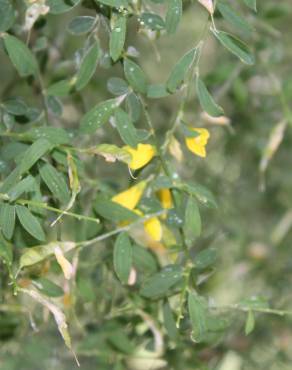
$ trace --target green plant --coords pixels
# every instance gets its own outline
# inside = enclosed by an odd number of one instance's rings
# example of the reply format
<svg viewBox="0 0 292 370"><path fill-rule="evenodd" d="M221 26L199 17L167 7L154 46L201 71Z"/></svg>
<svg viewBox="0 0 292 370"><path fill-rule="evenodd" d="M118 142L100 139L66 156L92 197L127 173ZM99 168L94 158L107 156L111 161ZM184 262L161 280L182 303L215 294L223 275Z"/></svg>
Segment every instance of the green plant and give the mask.
<svg viewBox="0 0 292 370"><path fill-rule="evenodd" d="M251 333L254 328L256 312L284 315L291 312L270 308L265 300L260 297L225 306L217 305L201 288L201 284L211 278L218 253L217 248L197 246L202 227L201 213L208 215L219 212L216 199L205 185L205 177L196 176L196 182L189 178L183 157L204 160L208 141L219 125L230 127L224 112L224 96L231 82L238 81L236 95L244 91L237 79L245 64L250 69L255 64L253 30L243 14L256 12L256 0L244 0L236 4L237 11L227 1L131 0L66 1L62 0L16 1L0 0L0 29L3 48L1 58L9 76L2 93L1 110L1 160L0 215L0 253L5 269L1 270L6 302L2 305L3 312L18 312L40 319L40 308L51 313L67 346L78 357L93 356L103 368L152 369L166 367L201 368L211 365L192 348L203 350L215 345L226 333L231 324L229 312L240 311L246 313L245 334ZM176 62L165 81L153 81L141 66L144 56L131 44L139 31L159 55L155 42L161 38L173 39L184 12L193 7L203 15L199 35L195 35L190 48L182 55L175 55ZM222 47L217 53L230 56L233 72L206 80L201 62L210 36ZM165 125L158 121L155 110L167 98L173 103ZM262 162L262 174L274 153L268 150ZM38 304L30 309L21 303L27 299ZM287 119L291 121L291 113L283 96ZM65 28L62 16L73 13ZM223 87L212 93L212 82ZM209 123L216 125L211 131L206 128ZM235 35L225 31L232 27ZM286 119L278 131L286 127ZM245 39L248 45L237 37Z"/></svg>

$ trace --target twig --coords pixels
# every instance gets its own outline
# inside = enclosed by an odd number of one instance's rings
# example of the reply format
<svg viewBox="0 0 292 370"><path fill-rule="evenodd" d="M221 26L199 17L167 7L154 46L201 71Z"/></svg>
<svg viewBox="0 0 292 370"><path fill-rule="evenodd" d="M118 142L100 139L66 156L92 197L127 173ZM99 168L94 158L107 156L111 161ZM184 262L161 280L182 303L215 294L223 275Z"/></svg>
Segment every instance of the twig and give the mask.
<svg viewBox="0 0 292 370"><path fill-rule="evenodd" d="M68 216L76 218L79 220L84 220L93 222L98 223L100 223L100 220L96 218L79 214L67 211L64 211L60 209L50 206L49 206L45 203L29 200L23 199L19 199L14 202L21 205L29 205L40 208L48 210L56 213L63 214L67 215ZM7 197L7 194L4 194L0 193L0 200L1 198L9 201L9 197Z"/></svg>
<svg viewBox="0 0 292 370"><path fill-rule="evenodd" d="M83 241L76 243L76 247L84 247L95 243L106 239L111 238L110 237L125 231L129 231L132 227L144 222L150 219L150 218L159 216L164 214L167 213L167 210L161 210L161 211L151 214L149 214L126 226L122 227L116 229L106 233L98 236L92 239L85 241Z"/></svg>
<svg viewBox="0 0 292 370"><path fill-rule="evenodd" d="M238 304L229 304L231 305L217 306L211 306L210 309L219 310L239 310L237 311L247 312L251 311L256 312L267 314L272 314L280 316L288 315L292 315L292 311L286 310L280 310L266 307L268 308L262 307L263 308L258 307L242 306Z"/></svg>

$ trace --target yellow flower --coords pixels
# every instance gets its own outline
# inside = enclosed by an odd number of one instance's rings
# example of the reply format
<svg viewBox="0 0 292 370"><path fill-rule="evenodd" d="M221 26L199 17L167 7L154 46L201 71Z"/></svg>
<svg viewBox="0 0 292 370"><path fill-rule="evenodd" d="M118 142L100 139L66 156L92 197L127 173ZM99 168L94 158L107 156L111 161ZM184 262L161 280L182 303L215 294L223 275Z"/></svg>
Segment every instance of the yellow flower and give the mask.
<svg viewBox="0 0 292 370"><path fill-rule="evenodd" d="M163 229L162 231L162 226L158 218L159 217L152 217L145 221L143 225L144 225L144 229L147 235L152 239L155 241L160 241L162 237ZM140 216L143 217L144 215L139 209L135 209L134 212Z"/></svg>
<svg viewBox="0 0 292 370"><path fill-rule="evenodd" d="M142 143L138 144L137 149L135 149L129 146L126 146L122 149L124 149L130 153L132 157L132 159L129 165L129 166L132 170L136 170L141 168L151 161L151 160L155 154L155 149L152 145L148 144L140 144Z"/></svg>
<svg viewBox="0 0 292 370"><path fill-rule="evenodd" d="M147 182L143 181L132 187L112 197L112 201L119 204L124 207L128 209L132 210L137 214L142 217L144 216L142 212L135 208L139 202L143 194ZM161 240L162 236L162 227L160 222L157 217L152 217L144 222L144 230L153 240L157 241ZM128 222L122 224L127 226Z"/></svg>
<svg viewBox="0 0 292 370"><path fill-rule="evenodd" d="M160 189L157 193L159 199L164 209L168 209L172 208L173 205L171 193L169 189L165 188L166 189Z"/></svg>
<svg viewBox="0 0 292 370"><path fill-rule="evenodd" d="M121 205L122 206L131 210L133 210L139 202L143 194L144 188L145 190L146 183L144 180L136 185L131 187L123 192L119 193L112 198L112 201Z"/></svg>
<svg viewBox="0 0 292 370"><path fill-rule="evenodd" d="M206 156L206 145L210 136L210 134L208 130L203 128L193 128L190 130L192 130L198 133L199 135L195 137L186 137L185 141L187 146L190 151L199 156L205 158Z"/></svg>
<svg viewBox="0 0 292 370"><path fill-rule="evenodd" d="M145 231L152 239L156 241L160 241L162 237L162 226L158 218L157 217L153 217L148 220L144 222L144 227Z"/></svg>

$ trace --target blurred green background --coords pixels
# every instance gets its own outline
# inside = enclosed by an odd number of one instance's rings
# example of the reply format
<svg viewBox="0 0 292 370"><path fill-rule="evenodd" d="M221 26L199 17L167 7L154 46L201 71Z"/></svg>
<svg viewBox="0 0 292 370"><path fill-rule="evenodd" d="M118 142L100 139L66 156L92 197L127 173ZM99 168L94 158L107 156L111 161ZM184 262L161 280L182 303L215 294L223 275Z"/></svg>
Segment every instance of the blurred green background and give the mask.
<svg viewBox="0 0 292 370"><path fill-rule="evenodd" d="M173 166L183 178L197 181L210 189L218 201L218 210L203 210L203 235L199 242L199 248L211 246L217 249L219 256L215 268L209 271L210 276L200 284L200 292L211 297L217 305L226 306L254 296L261 297L276 309L292 310L291 296L292 270L291 248L292 238L292 173L291 169L292 121L289 105L292 109L291 39L292 35L292 0L273 1L258 0L258 14L252 13L238 1L230 1L242 14L242 10L253 28L251 36L239 34L253 49L256 55L256 64L251 67L244 66L225 50L209 34L200 63L201 73L217 100L224 107L231 124L210 123L202 117L194 91L189 99L184 120L197 128L207 126L212 135L207 148L207 159L196 158L185 150L182 135L176 136L181 143L184 156L183 163L173 159ZM167 353L168 363L164 369L237 370L290 370L292 366L292 315L256 314L255 330L248 336L244 336L245 313L233 309L226 314L231 323L223 334L204 345L189 342L182 346L171 345ZM103 255L92 250L85 252L87 262L81 263L78 313L71 318L73 339L84 370L122 369L119 364L119 356L112 353L103 335L108 331L119 333L121 327L114 321L108 321L100 328L102 317L101 296L106 289L99 270ZM34 319L22 314L17 312L0 313L0 369L7 370L72 369L75 365L56 332L55 325L44 316L44 322L37 320L37 329L33 331ZM162 35L158 40L149 41L149 34L135 32L135 22L128 34L127 45L139 49L141 64L153 84L165 81L172 67L181 55L195 45L201 37L207 17L206 11L198 4L186 1L183 20L177 33L171 37ZM50 46L50 74L46 75L45 86L61 78L74 69L74 53L82 44L82 38L76 38L66 32L66 25L75 15L92 14L90 10L81 10L77 8L61 16L49 16L42 32ZM63 126L73 129L78 127L82 109L89 109L97 100L110 96L106 89L108 77L122 77L122 68L118 63L114 69L98 69L96 77L82 98L76 97L74 101L64 99ZM149 102L149 109L155 126L162 136L170 125L179 103L176 96ZM26 85L14 87L11 83L13 72L5 54L1 49L1 96L26 95ZM271 139L276 125L287 120L282 141L265 171L265 189L263 189L263 176L260 172L260 163ZM119 175L126 186L128 180L118 165L104 166L104 161L95 160L94 176L104 178L110 183ZM137 370L155 369L156 365L146 360L145 364L128 364L129 368ZM219 29L228 27L217 14L216 24ZM121 321L126 328L132 324L126 315ZM2 299L9 295L2 283L1 290ZM54 64L59 52L63 53L60 59L67 62ZM110 133L103 131L100 138L101 143ZM117 135L113 131L112 142L119 142ZM76 234L75 228L70 225L68 233ZM137 326L136 331L145 330Z"/></svg>

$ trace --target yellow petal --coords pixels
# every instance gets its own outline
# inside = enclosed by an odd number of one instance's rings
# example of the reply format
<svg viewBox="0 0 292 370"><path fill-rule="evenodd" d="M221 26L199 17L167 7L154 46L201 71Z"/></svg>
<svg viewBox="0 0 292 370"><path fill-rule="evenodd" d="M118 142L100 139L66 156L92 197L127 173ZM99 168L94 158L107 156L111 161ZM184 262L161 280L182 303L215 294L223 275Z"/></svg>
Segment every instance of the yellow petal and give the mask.
<svg viewBox="0 0 292 370"><path fill-rule="evenodd" d="M122 206L131 210L133 210L139 202L143 194L144 188L145 190L146 183L144 180L136 185L131 187L128 189L116 195L112 198L112 201L121 205Z"/></svg>
<svg viewBox="0 0 292 370"><path fill-rule="evenodd" d="M195 137L198 138L204 138L208 140L210 136L210 134L208 130L204 128L192 128L192 130L200 134L198 135L200 136Z"/></svg>
<svg viewBox="0 0 292 370"><path fill-rule="evenodd" d="M210 136L209 132L207 129L201 128L200 128L191 129L199 134L197 137L186 137L185 141L187 146L190 151L199 156L205 158L206 156L206 145Z"/></svg>
<svg viewBox="0 0 292 370"><path fill-rule="evenodd" d="M144 166L151 161L151 160L155 154L155 149L152 145L148 144L140 144L142 143L138 144L137 149L135 149L129 146L125 146L124 149L130 153L132 157L132 159L129 165L129 166L132 170L136 170L143 167Z"/></svg>
<svg viewBox="0 0 292 370"><path fill-rule="evenodd" d="M55 247L54 252L56 259L62 270L64 275L65 279L69 280L73 275L73 267L71 263L65 258L63 252L59 246Z"/></svg>
<svg viewBox="0 0 292 370"><path fill-rule="evenodd" d="M144 227L145 231L152 239L156 241L160 241L162 237L162 227L160 222L158 218L156 217L154 217L144 222Z"/></svg>
<svg viewBox="0 0 292 370"><path fill-rule="evenodd" d="M168 209L172 208L173 205L171 193L169 189L161 189L157 192L158 196L158 197L164 209Z"/></svg>

